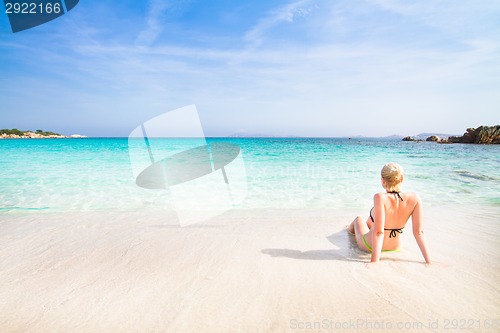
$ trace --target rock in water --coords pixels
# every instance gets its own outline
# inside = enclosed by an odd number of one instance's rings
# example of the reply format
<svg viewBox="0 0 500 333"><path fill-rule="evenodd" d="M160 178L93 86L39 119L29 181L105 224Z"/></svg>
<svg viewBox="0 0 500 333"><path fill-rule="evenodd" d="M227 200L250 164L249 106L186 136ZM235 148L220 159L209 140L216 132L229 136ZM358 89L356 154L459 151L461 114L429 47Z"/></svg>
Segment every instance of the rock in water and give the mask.
<svg viewBox="0 0 500 333"><path fill-rule="evenodd" d="M487 144L500 144L500 124L495 126L481 126L476 129L472 128L468 128L463 136L459 137L455 136L450 137L448 141L455 143L464 143Z"/></svg>
<svg viewBox="0 0 500 333"><path fill-rule="evenodd" d="M419 142L423 140L416 139L410 136L407 136L403 138L402 141L418 142Z"/></svg>
<svg viewBox="0 0 500 333"><path fill-rule="evenodd" d="M430 136L425 140L428 141L439 142L441 139L440 140L439 136L433 135L431 136Z"/></svg>
<svg viewBox="0 0 500 333"><path fill-rule="evenodd" d="M498 126L492 126L490 127L486 126L482 126L477 129L474 133L475 133L475 143L484 144L500 144L500 125L496 125Z"/></svg>

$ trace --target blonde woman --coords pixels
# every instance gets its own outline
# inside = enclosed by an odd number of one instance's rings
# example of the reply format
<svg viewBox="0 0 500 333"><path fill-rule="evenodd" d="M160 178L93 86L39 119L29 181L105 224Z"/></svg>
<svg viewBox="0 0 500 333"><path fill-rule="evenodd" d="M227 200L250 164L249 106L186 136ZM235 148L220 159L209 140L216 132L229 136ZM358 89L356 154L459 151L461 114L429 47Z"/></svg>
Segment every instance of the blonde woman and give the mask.
<svg viewBox="0 0 500 333"><path fill-rule="evenodd" d="M431 263L422 225L422 204L419 196L415 193L400 193L401 187L404 177L404 173L402 167L394 162L385 164L381 172L381 183L386 192L374 194L374 205L370 212L370 216L365 223L359 215L348 227L349 232L355 233L356 241L360 249L371 253L371 262L378 262L382 251L398 251L401 247L401 234L411 216L412 220L412 228L413 234L427 264Z"/></svg>

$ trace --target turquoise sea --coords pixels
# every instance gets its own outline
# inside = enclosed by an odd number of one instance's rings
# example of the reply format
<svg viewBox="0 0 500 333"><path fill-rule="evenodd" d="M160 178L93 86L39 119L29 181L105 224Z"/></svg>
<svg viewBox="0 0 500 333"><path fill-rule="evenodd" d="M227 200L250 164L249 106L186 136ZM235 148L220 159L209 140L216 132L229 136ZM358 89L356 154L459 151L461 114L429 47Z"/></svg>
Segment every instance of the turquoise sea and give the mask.
<svg viewBox="0 0 500 333"><path fill-rule="evenodd" d="M399 162L405 168L406 176L403 191L417 191L427 206L452 206L473 210L483 206L500 218L500 146L490 145L465 145L461 144L443 145L427 142L403 142L395 139L343 138L210 138L208 142L229 142L240 146L245 167L248 187L246 199L235 208L248 209L327 209L342 212L359 212L370 208L373 194L381 189L379 172L384 163L391 161ZM89 138L85 139L0 139L0 214L62 212L164 210L171 206L170 194L164 190L149 190L138 187L132 171L127 138ZM169 150L172 139L164 142L164 149ZM178 148L183 144L179 138Z"/></svg>

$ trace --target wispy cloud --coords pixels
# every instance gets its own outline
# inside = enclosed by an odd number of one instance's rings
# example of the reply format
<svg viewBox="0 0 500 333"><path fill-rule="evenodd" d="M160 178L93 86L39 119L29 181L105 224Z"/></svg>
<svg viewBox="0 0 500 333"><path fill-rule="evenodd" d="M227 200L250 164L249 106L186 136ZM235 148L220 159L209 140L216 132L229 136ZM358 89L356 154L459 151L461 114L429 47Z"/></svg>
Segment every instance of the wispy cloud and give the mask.
<svg viewBox="0 0 500 333"><path fill-rule="evenodd" d="M497 36L500 29L498 22L498 2L494 1L482 1L471 3L450 0L446 1L428 1L412 2L401 0L368 0L368 2L375 5L384 10L400 15L420 24L438 29L456 36L468 37L470 35L477 34L479 31L492 37Z"/></svg>
<svg viewBox="0 0 500 333"><path fill-rule="evenodd" d="M310 14L311 9L305 6L311 2L310 0L298 0L270 12L253 26L245 35L245 41L252 46L257 46L263 42L266 32L279 24L284 22L289 23L293 23L296 18L304 17Z"/></svg>
<svg viewBox="0 0 500 333"><path fill-rule="evenodd" d="M164 24L162 24L162 19L165 13L171 6L169 2L165 0L150 0L149 4L148 13L146 19L146 28L140 32L136 40L136 44L140 46L147 46L153 44L159 36L163 30Z"/></svg>

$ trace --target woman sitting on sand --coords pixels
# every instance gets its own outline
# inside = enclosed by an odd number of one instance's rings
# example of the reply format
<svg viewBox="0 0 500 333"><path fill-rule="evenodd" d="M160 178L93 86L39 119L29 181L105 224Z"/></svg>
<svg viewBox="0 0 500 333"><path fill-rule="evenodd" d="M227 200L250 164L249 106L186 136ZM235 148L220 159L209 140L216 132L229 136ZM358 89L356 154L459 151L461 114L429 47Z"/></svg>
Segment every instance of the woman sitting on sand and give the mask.
<svg viewBox="0 0 500 333"><path fill-rule="evenodd" d="M392 162L387 164L382 169L381 174L382 178L381 181L383 188L387 191L384 193L378 193L374 195L374 205L370 212L370 216L365 223L359 215L348 227L349 232L354 233L356 238L357 243L360 249L371 253L371 262L379 262L381 251L399 251L401 244L401 233L411 215L412 219L412 228L414 236L427 264L431 263L422 227L422 205L419 196L415 193L400 193L400 188L404 177L402 167Z"/></svg>

